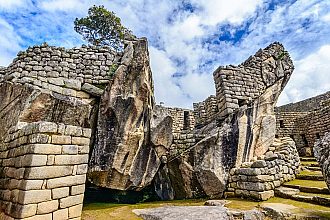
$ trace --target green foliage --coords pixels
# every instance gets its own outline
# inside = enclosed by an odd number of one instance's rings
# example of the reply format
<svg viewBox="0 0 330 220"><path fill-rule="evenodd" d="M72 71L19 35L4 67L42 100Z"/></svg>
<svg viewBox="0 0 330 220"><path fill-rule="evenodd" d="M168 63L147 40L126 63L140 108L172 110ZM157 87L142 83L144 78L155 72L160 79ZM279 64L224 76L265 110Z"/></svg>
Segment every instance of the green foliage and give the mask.
<svg viewBox="0 0 330 220"><path fill-rule="evenodd" d="M288 55L288 52L284 51L282 51L282 52L276 59L276 60L280 60L284 58L284 56Z"/></svg>
<svg viewBox="0 0 330 220"><path fill-rule="evenodd" d="M76 18L74 22L74 28L76 32L82 35L85 40L94 45L99 46L109 46L113 48L118 51L123 50L123 42L125 39L132 38L131 31L126 28L122 26L120 18L116 16L114 12L107 10L103 5L99 6L94 6L88 9L88 16L80 19Z"/></svg>
<svg viewBox="0 0 330 220"><path fill-rule="evenodd" d="M112 78L113 77L115 73L118 68L118 64L113 64L110 66L109 73L110 77Z"/></svg>

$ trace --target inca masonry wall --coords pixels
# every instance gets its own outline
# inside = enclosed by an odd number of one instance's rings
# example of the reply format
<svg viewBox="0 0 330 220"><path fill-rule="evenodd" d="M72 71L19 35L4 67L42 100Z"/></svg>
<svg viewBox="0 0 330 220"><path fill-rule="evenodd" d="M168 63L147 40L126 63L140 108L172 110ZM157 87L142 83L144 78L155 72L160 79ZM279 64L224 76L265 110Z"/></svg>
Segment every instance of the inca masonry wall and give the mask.
<svg viewBox="0 0 330 220"><path fill-rule="evenodd" d="M276 132L278 137L289 137L293 138L296 143L297 148L301 156L309 156L313 155L313 147L317 139L322 138L326 132L330 132L330 101L329 92L322 95L309 99L297 103L297 105L293 104L289 104L289 106L285 106L276 108ZM305 103L305 105L310 107L304 112L299 110L301 103Z"/></svg>
<svg viewBox="0 0 330 220"><path fill-rule="evenodd" d="M4 212L7 219L27 219L31 220L48 219L80 219L85 188L86 174L88 166L88 159L91 130L87 128L42 121L30 123L20 121L7 134L5 143L0 142L0 211ZM125 65L125 59L120 52L116 52L107 47L84 46L80 48L67 49L44 45L30 47L25 51L20 53L8 67L0 67L0 83L22 85L33 88L46 94L50 94L55 99L85 105L91 108L96 96L101 96L106 86L119 65Z"/></svg>
<svg viewBox="0 0 330 220"><path fill-rule="evenodd" d="M188 109L176 108L171 108L167 107L168 110L172 118L173 122L172 128L172 132L175 134L181 133L187 131L191 131L194 129L195 125L195 120L193 111Z"/></svg>
<svg viewBox="0 0 330 220"><path fill-rule="evenodd" d="M87 46L80 48L66 49L58 47L49 46L46 44L30 47L25 52L20 52L11 64L6 68L1 68L0 71L0 82L13 80L17 83L28 84L47 93L53 92L71 97L85 98L89 98L89 94L98 95L103 92L98 87L108 83L111 77L119 64L120 54L107 47L100 48L92 46Z"/></svg>
<svg viewBox="0 0 330 220"><path fill-rule="evenodd" d="M239 66L232 66L220 67L213 73L216 90L216 96L218 104L219 116L223 118L237 109L245 103L249 102L262 94L266 88L273 84L277 79L283 76L277 75L279 71L283 73L292 71L293 65L289 57L284 55L287 53L282 45L278 43L273 43L263 50L259 50L255 55L251 57ZM266 78L267 75L272 77Z"/></svg>
<svg viewBox="0 0 330 220"><path fill-rule="evenodd" d="M213 95L211 95L204 101L197 103L193 103L194 113L195 122L196 126L202 126L208 123L214 119L215 119L219 111L218 110L218 106L216 97Z"/></svg>
<svg viewBox="0 0 330 220"><path fill-rule="evenodd" d="M86 175L88 167L88 158L91 129L82 128L80 127L48 122L39 122L35 123L21 123L21 128L12 128L9 133L5 141L6 147L0 153L1 174L0 177L0 207L4 212L7 219L51 220L60 219L80 219L85 188Z"/></svg>
<svg viewBox="0 0 330 220"><path fill-rule="evenodd" d="M251 198L257 200L267 200L274 196L274 189L282 185L282 183L295 179L296 174L300 173L300 160L293 139L285 137L287 138L275 139L275 141L263 157L256 161L243 164L240 168L233 168L230 172L229 185L226 194L228 196L242 197Z"/></svg>

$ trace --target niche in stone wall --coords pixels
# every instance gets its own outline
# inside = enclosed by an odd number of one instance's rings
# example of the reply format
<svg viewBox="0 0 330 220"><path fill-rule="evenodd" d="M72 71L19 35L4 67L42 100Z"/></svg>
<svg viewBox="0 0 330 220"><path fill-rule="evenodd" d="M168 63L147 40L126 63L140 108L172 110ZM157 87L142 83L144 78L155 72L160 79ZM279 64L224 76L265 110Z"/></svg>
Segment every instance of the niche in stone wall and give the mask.
<svg viewBox="0 0 330 220"><path fill-rule="evenodd" d="M188 130L189 128L189 112L188 111L184 111L184 119L183 126L183 130Z"/></svg>
<svg viewBox="0 0 330 220"><path fill-rule="evenodd" d="M303 141L304 145L304 147L308 147L308 142L305 134L301 134L301 137Z"/></svg>
<svg viewBox="0 0 330 220"><path fill-rule="evenodd" d="M279 121L280 127L280 128L284 128L285 126L284 125L284 121L282 120Z"/></svg>
<svg viewBox="0 0 330 220"><path fill-rule="evenodd" d="M247 104L246 101L247 100L242 99L238 99L238 103L239 107L240 107Z"/></svg>

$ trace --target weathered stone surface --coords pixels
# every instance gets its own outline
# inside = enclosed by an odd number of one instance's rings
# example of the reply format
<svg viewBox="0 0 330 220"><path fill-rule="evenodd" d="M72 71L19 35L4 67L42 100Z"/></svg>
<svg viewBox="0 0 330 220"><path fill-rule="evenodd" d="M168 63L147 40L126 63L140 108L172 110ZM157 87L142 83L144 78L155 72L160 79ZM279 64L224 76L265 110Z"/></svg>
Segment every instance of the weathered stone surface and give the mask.
<svg viewBox="0 0 330 220"><path fill-rule="evenodd" d="M237 211L229 210L226 208L218 206L168 206L166 207L157 208L151 209L136 209L132 211L136 214L141 217L145 220L180 220L184 219L195 220L213 219L230 220L234 219L251 220L262 220L266 218L261 212L256 210L244 211Z"/></svg>
<svg viewBox="0 0 330 220"><path fill-rule="evenodd" d="M203 139L194 146L194 170L196 173L197 178L206 195L212 198L221 198L226 188L229 175L229 170L234 164L236 157L236 150L231 146L235 146L235 131L226 124L222 124L224 126L211 132L209 136Z"/></svg>
<svg viewBox="0 0 330 220"><path fill-rule="evenodd" d="M139 39L130 46L125 52L130 62L126 62L118 67L112 81L107 88L101 99L97 128L96 138L90 162L90 166L88 178L92 183L99 186L122 190L133 189L140 189L150 184L156 173L160 165L160 160L155 149L150 145L150 121L154 103L152 78L149 63L149 57L147 49L147 43L145 39Z"/></svg>
<svg viewBox="0 0 330 220"><path fill-rule="evenodd" d="M155 106L151 118L151 136L150 140L152 145L156 147L156 150L159 157L164 156L166 156L169 149L173 141L172 126L173 121L171 116L169 112L166 108L162 108L158 106Z"/></svg>
<svg viewBox="0 0 330 220"><path fill-rule="evenodd" d="M316 142L314 146L314 154L319 164L322 169L322 173L329 189L330 189L330 144L330 132L326 132L328 133L325 133L324 137Z"/></svg>
<svg viewBox="0 0 330 220"><path fill-rule="evenodd" d="M261 208L266 212L265 215L271 219L281 220L294 219L299 219L304 220L313 219L324 220L328 218L324 217L315 213L315 210L303 209L302 209L295 206L286 204L278 203L263 203L262 205L261 203Z"/></svg>
<svg viewBox="0 0 330 220"><path fill-rule="evenodd" d="M221 206L221 207L225 206L225 205L230 203L230 201L224 200L209 200L205 202L204 205L207 206Z"/></svg>
<svg viewBox="0 0 330 220"><path fill-rule="evenodd" d="M146 220L158 219L159 220L176 220L189 219L193 220L212 219L222 219L224 220L229 219L226 208L220 207L194 206L196 207L188 206L181 207L179 206L170 206L168 207L164 207L152 209L139 209L133 210L134 213Z"/></svg>

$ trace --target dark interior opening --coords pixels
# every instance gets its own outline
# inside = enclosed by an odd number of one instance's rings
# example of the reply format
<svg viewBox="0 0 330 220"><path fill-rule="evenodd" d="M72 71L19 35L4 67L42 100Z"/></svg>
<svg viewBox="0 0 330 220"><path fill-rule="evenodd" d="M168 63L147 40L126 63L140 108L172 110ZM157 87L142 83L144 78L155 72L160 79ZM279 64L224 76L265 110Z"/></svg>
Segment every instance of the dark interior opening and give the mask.
<svg viewBox="0 0 330 220"><path fill-rule="evenodd" d="M308 147L308 142L305 134L302 134L301 136L305 147Z"/></svg>
<svg viewBox="0 0 330 220"><path fill-rule="evenodd" d="M282 120L279 121L280 127L280 128L284 128L284 121Z"/></svg>
<svg viewBox="0 0 330 220"><path fill-rule="evenodd" d="M188 130L189 128L189 112L188 111L184 111L184 119L183 126L183 130Z"/></svg>
<svg viewBox="0 0 330 220"><path fill-rule="evenodd" d="M316 133L316 138L319 139L320 139L320 134L318 133Z"/></svg>
<svg viewBox="0 0 330 220"><path fill-rule="evenodd" d="M238 103L239 107L240 107L247 104L246 101L247 100L242 99L238 99Z"/></svg>
<svg viewBox="0 0 330 220"><path fill-rule="evenodd" d="M294 140L295 140L294 137L294 135L290 135L290 138Z"/></svg>
<svg viewBox="0 0 330 220"><path fill-rule="evenodd" d="M275 135L275 138L279 138L279 136L277 135Z"/></svg>

